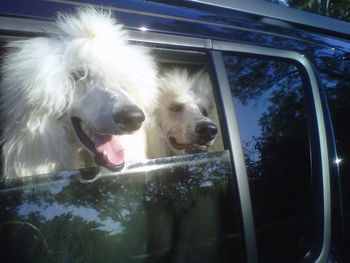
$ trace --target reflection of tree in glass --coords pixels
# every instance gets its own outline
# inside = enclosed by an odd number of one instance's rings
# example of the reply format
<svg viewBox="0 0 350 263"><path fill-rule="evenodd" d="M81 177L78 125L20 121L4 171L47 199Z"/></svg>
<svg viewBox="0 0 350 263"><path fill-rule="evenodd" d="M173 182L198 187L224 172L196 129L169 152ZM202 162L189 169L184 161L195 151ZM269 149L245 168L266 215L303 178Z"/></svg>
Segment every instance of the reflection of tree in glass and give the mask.
<svg viewBox="0 0 350 263"><path fill-rule="evenodd" d="M152 180L146 184L144 200L144 204L146 208L148 223L147 228L150 233L147 245L147 250L151 259L161 255L165 257L165 261L183 257L183 247L187 247L196 250L200 249L207 244L215 244L217 237L221 235L219 225L223 206L228 207L233 205L224 200L230 200L228 193L228 179L227 175L231 173L231 168L223 164L221 159L213 159L209 162L194 161L185 166L170 170L159 170L152 176ZM206 253L197 254L197 262L207 262ZM232 217L230 213L225 213L225 217Z"/></svg>
<svg viewBox="0 0 350 263"><path fill-rule="evenodd" d="M302 202L306 203L305 191L299 187L308 187L310 179L310 164L307 119L305 108L305 104L301 78L296 67L290 63L286 62L256 58L225 56L225 63L228 70L228 76L231 90L234 98L241 103L243 107L255 112L258 121L255 123L256 135L242 142L249 176L252 183L256 179L261 179L260 183L255 182L251 184L254 189L255 196L259 197L254 200L256 207L272 208L270 212L264 212L264 216L256 219L270 221L269 217L283 217L290 213L296 213L288 210L291 204L295 207L303 207ZM241 120L252 121L241 116ZM284 211L279 210L277 215L276 212L278 207ZM300 192L294 191L298 187ZM247 131L241 130L243 134Z"/></svg>
<svg viewBox="0 0 350 263"><path fill-rule="evenodd" d="M169 262L168 258L184 256L183 252L190 248L190 255L200 258L200 262L208 261L207 253L215 254L220 262L220 255L216 245L225 234L229 235L238 230L234 223L233 200L228 191L228 177L232 172L227 152L193 156L175 157L181 159L178 164L175 160L163 168L139 173L116 176L105 176L92 183L83 184L75 177L77 172L60 180L47 177L17 185L0 185L0 212L0 223L12 220L29 223L39 230L48 246L45 253L34 254L36 262L55 262L55 258L64 259L68 262L72 259L76 262L124 262L130 261L139 262L159 260L163 262ZM21 241L15 244L25 244L25 240L30 240L34 237L29 233L22 236ZM23 248L21 252L30 251L31 247ZM230 224L224 224L227 217ZM9 242L8 236L2 241ZM28 261L34 258L28 256ZM198 252L204 249L205 253Z"/></svg>
<svg viewBox="0 0 350 263"><path fill-rule="evenodd" d="M279 91L286 92L294 89L296 85L300 85L300 78L297 69L292 65L288 63L276 63L275 61L258 59L256 58L245 58L229 56L225 56L225 63L227 68L230 85L233 96L239 99L243 105L248 103L248 102L259 98L274 91Z"/></svg>

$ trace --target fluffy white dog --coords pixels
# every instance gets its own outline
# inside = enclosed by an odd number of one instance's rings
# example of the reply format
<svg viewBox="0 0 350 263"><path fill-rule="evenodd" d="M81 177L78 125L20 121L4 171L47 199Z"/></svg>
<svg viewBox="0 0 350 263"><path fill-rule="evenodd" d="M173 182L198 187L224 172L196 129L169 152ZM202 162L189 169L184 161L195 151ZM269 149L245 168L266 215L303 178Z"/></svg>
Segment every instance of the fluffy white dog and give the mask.
<svg viewBox="0 0 350 263"><path fill-rule="evenodd" d="M159 76L159 95L157 98L157 104L152 115L152 120L148 128L148 158L154 158L192 153L207 152L209 148L213 150L212 145L216 138L218 133L220 133L217 113L209 76L207 72L202 70L191 76L185 69L174 68ZM221 138L215 144L215 150L223 150Z"/></svg>
<svg viewBox="0 0 350 263"><path fill-rule="evenodd" d="M156 67L151 55L146 48L128 43L126 31L112 18L110 13L87 8L89 9L79 10L74 14L60 14L57 19L58 33L59 34L11 42L7 47L11 50L5 55L2 71L1 93L2 98L3 138L4 175L6 178L31 175L84 167L84 163L92 162L114 170L120 170L126 161L145 159L145 131L140 127L152 109L156 92Z"/></svg>

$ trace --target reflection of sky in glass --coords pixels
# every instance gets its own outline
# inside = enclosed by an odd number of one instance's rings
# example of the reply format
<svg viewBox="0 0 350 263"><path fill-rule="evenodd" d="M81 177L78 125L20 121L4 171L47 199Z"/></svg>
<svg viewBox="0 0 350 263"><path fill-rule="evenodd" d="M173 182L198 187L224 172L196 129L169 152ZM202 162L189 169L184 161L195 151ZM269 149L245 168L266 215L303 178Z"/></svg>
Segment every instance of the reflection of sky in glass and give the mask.
<svg viewBox="0 0 350 263"><path fill-rule="evenodd" d="M261 139L263 126L262 128L260 121L267 118L265 116L273 117L272 112L277 110L269 107L279 107L276 98L282 98L292 90L299 90L301 86L301 79L295 66L288 63L276 61L270 61L251 58L239 58L232 56L226 56L226 62L230 69L229 72L230 87L233 95L233 102L236 114L242 145L246 154L251 161L259 161L261 157L256 145Z"/></svg>
<svg viewBox="0 0 350 263"><path fill-rule="evenodd" d="M265 110L263 103L258 103L254 108L253 106L249 107L252 103L248 103L248 106L241 103L239 99L233 97L233 102L237 116L237 121L239 124L240 135L242 143L249 142L253 137L259 137L261 134L261 130L258 124L259 119L260 119L262 114Z"/></svg>
<svg viewBox="0 0 350 263"><path fill-rule="evenodd" d="M62 180L62 181L55 183L49 186L48 189L49 190L51 194L56 194L61 192L64 188L70 184L70 181L68 180Z"/></svg>
<svg viewBox="0 0 350 263"><path fill-rule="evenodd" d="M69 214L80 217L87 223L93 222L101 225L97 229L108 232L111 235L122 233L124 229L120 222L115 222L112 218L108 217L103 220L99 217L99 213L94 209L86 207L70 205L66 206L55 202L50 204L43 201L39 203L41 204L30 202L25 202L21 204L18 208L18 214L21 216L28 217L34 213L38 213L47 220L52 220L60 216Z"/></svg>
<svg viewBox="0 0 350 263"><path fill-rule="evenodd" d="M261 128L259 124L259 121L265 111L266 113L266 106L267 108L266 100L262 99L251 101L249 101L246 106L242 104L239 99L233 98L234 107L235 107L237 121L239 125L240 138L245 152L251 160L255 161L259 161L261 157L259 152L254 148L254 138L259 138L261 135Z"/></svg>
<svg viewBox="0 0 350 263"><path fill-rule="evenodd" d="M259 121L262 116L267 110L269 99L273 96L273 92L278 90L279 88L277 85L273 85L263 93L258 98L254 99L250 99L245 105L237 98L233 96L233 104L235 109L237 121L239 125L240 134L240 138L243 143L251 141L253 137L259 137L261 134L261 128L259 124ZM269 74L277 74L273 70L269 69Z"/></svg>

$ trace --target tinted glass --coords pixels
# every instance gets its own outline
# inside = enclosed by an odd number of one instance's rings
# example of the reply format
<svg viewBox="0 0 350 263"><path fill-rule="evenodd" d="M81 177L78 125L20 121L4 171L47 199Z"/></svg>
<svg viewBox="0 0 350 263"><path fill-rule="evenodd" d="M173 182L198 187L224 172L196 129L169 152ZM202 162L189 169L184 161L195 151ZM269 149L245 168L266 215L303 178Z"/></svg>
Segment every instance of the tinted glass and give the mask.
<svg viewBox="0 0 350 263"><path fill-rule="evenodd" d="M249 180L257 239L258 252L261 262L296 262L304 257L310 247L311 183L311 167L308 125L302 79L297 67L288 62L280 61L264 58L237 56L226 54L224 58L241 138Z"/></svg>
<svg viewBox="0 0 350 263"><path fill-rule="evenodd" d="M343 205L344 219L346 233L343 235L347 241L345 252L350 245L350 177L350 141L349 137L350 131L350 65L349 58L345 56L330 59L326 55L323 59L318 61L318 65L320 69L320 75L323 87L325 88L325 93L327 97L335 138L336 153L337 155L332 162L333 170L334 190L333 192L334 208L339 209L341 204ZM341 226L341 221L340 216L333 220L337 227ZM343 262L348 262L350 259L350 253L343 253L347 255L347 259ZM340 184L341 186L340 192L338 188ZM339 172L340 177L337 176Z"/></svg>
<svg viewBox="0 0 350 263"><path fill-rule="evenodd" d="M231 165L229 155L226 151L220 153L202 154L153 160L145 164L135 164L122 174L101 175L96 179L92 179L94 170L72 171L51 175L28 177L23 182L9 181L1 183L0 198L0 254L1 262L201 262L232 262L233 257L237 263L242 261L241 238L237 219L238 211L233 201L231 185L228 180L231 175Z"/></svg>
<svg viewBox="0 0 350 263"><path fill-rule="evenodd" d="M350 62L342 62L334 61L334 64L328 66L329 70L321 70L321 77L323 86L326 88L326 93L331 113L336 140L339 170L343 180L344 200L344 209L347 215L350 213L350 182L349 178L350 168L350 139L349 141L350 127L349 125L350 119Z"/></svg>

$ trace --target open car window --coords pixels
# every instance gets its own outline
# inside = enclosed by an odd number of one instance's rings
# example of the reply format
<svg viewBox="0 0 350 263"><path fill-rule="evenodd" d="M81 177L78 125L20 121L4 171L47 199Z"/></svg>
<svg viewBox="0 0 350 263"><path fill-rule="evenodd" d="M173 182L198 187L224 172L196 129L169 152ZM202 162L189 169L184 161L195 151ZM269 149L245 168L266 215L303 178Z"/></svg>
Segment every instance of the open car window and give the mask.
<svg viewBox="0 0 350 263"><path fill-rule="evenodd" d="M229 151L224 149L220 121L213 91L214 85L210 77L208 56L204 52L153 48L153 54L157 61L161 74L175 70L185 72L190 78L201 70L208 76L209 84L207 88L213 104L207 117L212 118L217 128L216 140L209 148L207 153L187 153L186 149L168 154L173 156L156 155L150 160L128 162L120 172L113 172L95 167L2 180L0 187L0 258L9 259L19 262L182 262L231 262L232 258L237 262L242 262L244 257L242 237L240 227L240 212L234 192L235 187ZM164 107L165 112L170 108Z"/></svg>

